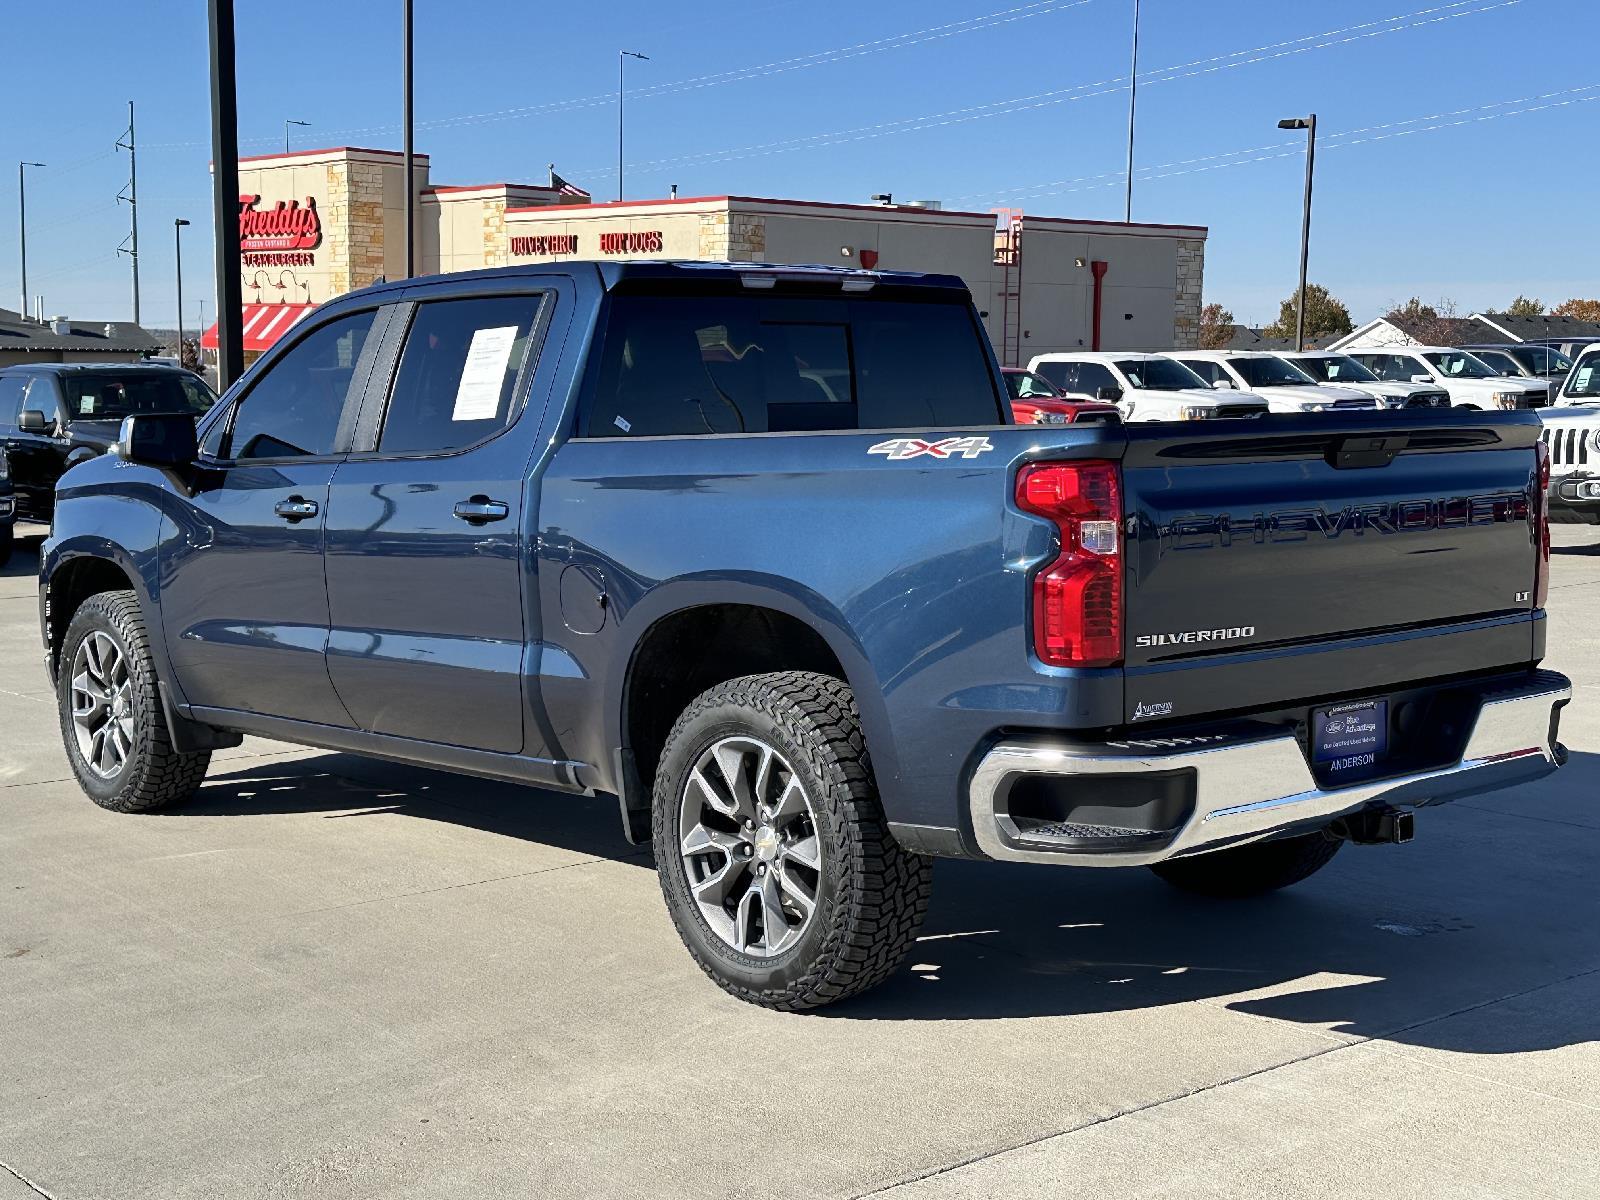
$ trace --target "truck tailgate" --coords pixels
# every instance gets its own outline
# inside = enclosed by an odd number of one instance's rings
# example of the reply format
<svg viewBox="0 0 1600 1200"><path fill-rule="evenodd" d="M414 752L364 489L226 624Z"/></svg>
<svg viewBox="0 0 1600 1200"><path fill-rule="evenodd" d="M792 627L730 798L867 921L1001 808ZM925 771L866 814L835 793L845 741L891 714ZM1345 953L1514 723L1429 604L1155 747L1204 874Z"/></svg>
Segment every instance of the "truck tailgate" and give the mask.
<svg viewBox="0 0 1600 1200"><path fill-rule="evenodd" d="M1133 720L1240 709L1535 661L1540 641L1534 606L1538 547L1535 445L1540 427L1532 414L1404 411L1269 417L1247 423L1128 426L1124 474L1129 556L1126 607L1127 718Z"/></svg>

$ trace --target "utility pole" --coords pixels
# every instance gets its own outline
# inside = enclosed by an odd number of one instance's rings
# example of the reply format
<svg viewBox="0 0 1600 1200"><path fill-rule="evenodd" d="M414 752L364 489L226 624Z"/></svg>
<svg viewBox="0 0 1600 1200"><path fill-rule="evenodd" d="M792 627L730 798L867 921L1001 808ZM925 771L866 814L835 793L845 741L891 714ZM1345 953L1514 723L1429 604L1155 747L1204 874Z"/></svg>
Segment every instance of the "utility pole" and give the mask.
<svg viewBox="0 0 1600 1200"><path fill-rule="evenodd" d="M40 162L20 161L19 166L19 221L21 288L22 297L20 311L23 317L27 317L29 310L29 298L27 281L25 199L25 170L29 167L42 167L46 165Z"/></svg>
<svg viewBox="0 0 1600 1200"><path fill-rule="evenodd" d="M1307 290L1307 277L1317 116L1313 113L1306 117L1280 120L1277 127L1284 129L1305 129L1307 133L1307 146L1302 218L1302 226L1296 323L1296 352L1304 351Z"/></svg>
<svg viewBox="0 0 1600 1200"><path fill-rule="evenodd" d="M620 203L624 199L623 178L624 166L623 155L624 141L623 132L624 128L623 113L625 93L624 88L624 67L626 58L631 57L644 61L649 61L648 56L634 51L619 50L618 119L618 176L617 199Z"/></svg>
<svg viewBox="0 0 1600 1200"><path fill-rule="evenodd" d="M184 349L183 328L183 315L181 229L191 223L187 220L182 218L174 218L177 309L177 331L178 359L179 367L183 366Z"/></svg>
<svg viewBox="0 0 1600 1200"><path fill-rule="evenodd" d="M310 127L311 123L303 120L286 119L284 123L284 151L285 155L289 154L291 149L291 127L297 126L302 127Z"/></svg>
<svg viewBox="0 0 1600 1200"><path fill-rule="evenodd" d="M208 0L208 36L211 94L215 294L218 308L218 392L226 391L243 370L242 300L238 168L236 65L233 0Z"/></svg>
<svg viewBox="0 0 1600 1200"><path fill-rule="evenodd" d="M405 239L404 269L406 279L415 276L415 246L416 240L415 217L413 87L413 0L402 0L402 69L403 147L405 202L404 235Z"/></svg>
<svg viewBox="0 0 1600 1200"><path fill-rule="evenodd" d="M1130 72L1130 86L1128 116L1127 167L1125 203L1125 222L1131 222L1134 164L1135 118L1137 87L1139 19L1139 0L1133 0L1132 60Z"/></svg>
<svg viewBox="0 0 1600 1200"><path fill-rule="evenodd" d="M119 193L118 200L126 202L129 206L131 228L129 237L119 249L119 253L127 253L130 257L132 276L133 323L138 326L141 322L137 204L136 161L136 149L134 115L134 103L131 99L128 103L129 121L124 140L118 140L117 148L128 150L130 172L129 181L124 191Z"/></svg>

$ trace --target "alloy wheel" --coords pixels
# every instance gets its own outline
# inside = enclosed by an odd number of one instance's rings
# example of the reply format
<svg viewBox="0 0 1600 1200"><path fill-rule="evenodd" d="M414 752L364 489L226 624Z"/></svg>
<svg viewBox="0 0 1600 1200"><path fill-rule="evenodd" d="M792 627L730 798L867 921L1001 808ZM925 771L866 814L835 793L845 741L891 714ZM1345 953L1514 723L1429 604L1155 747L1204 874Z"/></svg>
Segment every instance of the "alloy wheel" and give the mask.
<svg viewBox="0 0 1600 1200"><path fill-rule="evenodd" d="M691 894L710 929L728 946L751 957L768 958L784 953L800 939L814 915L821 882L822 852L811 799L789 763L776 749L757 738L739 735L717 741L699 756L685 783L680 802L680 853Z"/></svg>
<svg viewBox="0 0 1600 1200"><path fill-rule="evenodd" d="M132 750L135 727L134 691L127 654L117 640L105 631L93 630L80 643L73 659L70 684L72 718L76 742L82 759L98 777L112 780L121 773Z"/></svg>

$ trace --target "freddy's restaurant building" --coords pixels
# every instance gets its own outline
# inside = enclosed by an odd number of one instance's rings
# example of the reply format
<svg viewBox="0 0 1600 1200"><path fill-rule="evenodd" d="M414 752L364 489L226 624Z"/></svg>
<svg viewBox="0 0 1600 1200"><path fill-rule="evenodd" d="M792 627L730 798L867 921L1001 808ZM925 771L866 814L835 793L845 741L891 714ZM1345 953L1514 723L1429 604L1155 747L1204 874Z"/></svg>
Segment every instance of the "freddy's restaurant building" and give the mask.
<svg viewBox="0 0 1600 1200"><path fill-rule="evenodd" d="M809 263L955 274L973 293L1003 365L1024 365L1034 354L1073 349L1141 350L1194 347L1198 334L1206 231L1204 227L1076 220L1022 214L1016 210L972 212L946 210L931 201L877 206L721 195L595 204L573 188L507 183L441 187L430 182L428 156L416 155L419 268L425 274L534 262L652 258ZM246 361L267 349L317 304L348 291L404 274L405 181L402 155L392 151L344 147L243 159L239 165ZM210 349L217 343L214 326L201 340Z"/></svg>

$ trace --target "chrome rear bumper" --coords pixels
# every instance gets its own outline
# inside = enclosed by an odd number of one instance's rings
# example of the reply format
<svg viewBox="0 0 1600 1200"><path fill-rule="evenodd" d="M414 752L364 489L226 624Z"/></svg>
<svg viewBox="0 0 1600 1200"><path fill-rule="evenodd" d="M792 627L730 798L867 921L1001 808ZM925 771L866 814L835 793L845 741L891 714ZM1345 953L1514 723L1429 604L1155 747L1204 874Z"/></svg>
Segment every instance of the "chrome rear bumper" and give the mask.
<svg viewBox="0 0 1600 1200"><path fill-rule="evenodd" d="M1551 672L1539 672L1522 685L1486 693L1459 760L1446 767L1335 788L1320 787L1293 733L1132 739L1109 743L1064 745L1013 741L997 745L982 758L968 791L975 838L985 854L997 860L1103 866L1137 866L1263 839L1298 828L1316 828L1371 805L1419 806L1498 789L1535 779L1556 770L1566 759L1556 739L1556 710L1571 699L1570 682ZM1007 801L1012 785L1024 776L1085 777L1136 776L1193 772L1194 807L1176 829L1143 833L1139 838L1093 837L1101 827L1055 826L1024 828L1009 814Z"/></svg>

